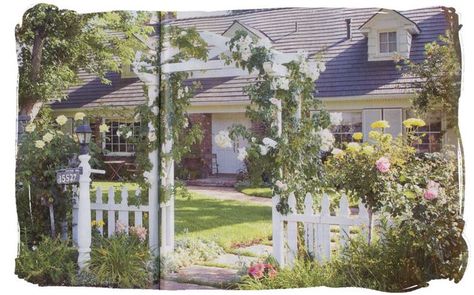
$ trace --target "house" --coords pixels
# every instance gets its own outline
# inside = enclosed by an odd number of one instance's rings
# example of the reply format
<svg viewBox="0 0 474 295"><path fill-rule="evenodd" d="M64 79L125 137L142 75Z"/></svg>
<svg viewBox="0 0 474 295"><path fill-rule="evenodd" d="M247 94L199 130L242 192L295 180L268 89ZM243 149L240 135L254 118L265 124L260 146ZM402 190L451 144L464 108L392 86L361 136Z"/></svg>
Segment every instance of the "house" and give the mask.
<svg viewBox="0 0 474 295"><path fill-rule="evenodd" d="M294 53L303 49L312 57L322 59L327 67L316 82L317 97L322 99L327 110L331 112L341 112L343 117L342 125L333 130L336 140L349 140L354 132L363 132L366 138L372 121L383 119L389 121L391 127L387 131L396 136L403 130L402 121L410 116L410 99L415 91L409 85L410 78L403 76L396 66L394 56L401 56L417 62L424 58L424 45L435 40L446 32L449 24L447 10L443 6L403 11L372 8L288 8L236 11L189 17L175 19L170 23L184 28L193 27L200 31L206 31L225 36L232 37L236 31L243 30L255 38L271 43L273 48L283 53ZM245 115L245 109L250 101L241 89L254 78L248 76L221 77L198 79L203 86L195 94L188 112L192 123L200 123L204 132L203 142L194 148L194 154L184 160L184 166L202 177L218 172L234 174L243 168L243 163L238 160L236 149L222 149L213 142L216 133L237 123L257 128ZM51 104L54 111L72 117L76 111L85 109L102 111L103 107L128 109L144 102L143 85L128 69L121 74L110 73L108 77L112 82L110 86L101 84L98 79L86 73L80 73L84 83L70 89L68 100ZM427 134L418 148L423 151L438 151L442 144L457 144L457 139L452 131L446 129L446 118L442 112L430 114L423 132ZM110 140L102 143L107 158L129 159L133 156L134 148L115 133L120 124L135 124L129 119L116 114L108 117L104 113L103 117L92 126L97 130L97 125L104 121L110 125ZM244 141L236 145L245 145Z"/></svg>

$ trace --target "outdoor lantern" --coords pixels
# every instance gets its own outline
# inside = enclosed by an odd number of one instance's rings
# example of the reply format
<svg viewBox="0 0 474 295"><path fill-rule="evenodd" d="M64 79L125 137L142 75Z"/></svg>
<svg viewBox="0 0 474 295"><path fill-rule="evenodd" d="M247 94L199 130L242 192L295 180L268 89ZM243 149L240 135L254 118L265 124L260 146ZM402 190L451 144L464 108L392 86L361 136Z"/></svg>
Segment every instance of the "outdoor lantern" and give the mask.
<svg viewBox="0 0 474 295"><path fill-rule="evenodd" d="M88 146L89 142L90 144L92 133L92 131L89 125L81 125L77 127L75 131L79 141L80 145L80 154L88 154L89 151Z"/></svg>

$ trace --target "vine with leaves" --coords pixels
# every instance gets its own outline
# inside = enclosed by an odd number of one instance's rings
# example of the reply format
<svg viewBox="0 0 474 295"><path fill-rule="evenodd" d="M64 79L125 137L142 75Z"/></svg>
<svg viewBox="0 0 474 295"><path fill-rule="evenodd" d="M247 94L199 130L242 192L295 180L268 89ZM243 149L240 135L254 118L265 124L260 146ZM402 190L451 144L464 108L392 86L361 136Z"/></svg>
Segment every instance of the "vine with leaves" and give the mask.
<svg viewBox="0 0 474 295"><path fill-rule="evenodd" d="M257 132L242 126L234 126L229 131L229 140L235 140L240 137L246 139L249 144L248 148L239 150L239 158L246 161L252 161L263 158L267 163L271 163L268 173L272 183L274 193L282 197L277 209L284 214L289 210L287 199L289 192L294 192L298 200L303 200L305 192L313 192L322 182L322 168L321 159L324 151L328 151L335 139L327 128L331 125L330 115L322 108L322 103L314 96L315 90L315 82L319 76L325 69L324 64L317 58L311 61L306 53L300 52L295 59L281 65L276 62L275 54L270 45L260 40L252 39L245 31L238 31L228 44L232 56L223 56L228 64L234 63L241 68L256 74L255 82L244 88L244 92L249 96L251 103L247 108L246 113L250 120L259 124L264 127L265 132ZM276 75L278 66L285 66L286 75ZM281 111L281 124L277 122ZM220 134L225 137L227 133Z"/></svg>

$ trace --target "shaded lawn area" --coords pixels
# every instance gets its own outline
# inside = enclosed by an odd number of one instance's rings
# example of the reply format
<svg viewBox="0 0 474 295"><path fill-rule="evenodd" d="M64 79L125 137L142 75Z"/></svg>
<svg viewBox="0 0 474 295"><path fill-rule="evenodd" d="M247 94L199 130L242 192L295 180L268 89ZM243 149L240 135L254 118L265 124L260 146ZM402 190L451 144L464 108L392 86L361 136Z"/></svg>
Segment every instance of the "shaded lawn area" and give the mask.
<svg viewBox="0 0 474 295"><path fill-rule="evenodd" d="M191 193L191 199L183 198L179 192L175 200L175 230L176 238L187 236L217 241L216 242L228 251L236 244L249 244L259 240L263 243L268 244L272 233L271 225L272 227L271 207L245 202L230 200L221 200L200 194L196 193ZM93 202L95 199L95 190L100 186L103 191L104 204L108 199L107 189L112 185L115 190L115 199L118 204L121 198L120 193L120 189L125 184L129 192L129 197L133 196L138 185L134 183L111 182L101 181L92 182L91 198ZM147 195L143 196L143 202L148 204Z"/></svg>
<svg viewBox="0 0 474 295"><path fill-rule="evenodd" d="M251 196L267 198L272 198L272 189L267 187L248 187L250 188L245 188L238 190L241 192L247 195Z"/></svg>
<svg viewBox="0 0 474 295"><path fill-rule="evenodd" d="M267 241L271 236L271 207L244 202L229 200L219 200L195 193L192 193L192 198L188 200L183 198L177 197L175 202L175 229L177 238L187 235L193 237L198 237L203 239L214 240L224 248L229 251L233 245L243 243L243 244L250 243L257 240Z"/></svg>

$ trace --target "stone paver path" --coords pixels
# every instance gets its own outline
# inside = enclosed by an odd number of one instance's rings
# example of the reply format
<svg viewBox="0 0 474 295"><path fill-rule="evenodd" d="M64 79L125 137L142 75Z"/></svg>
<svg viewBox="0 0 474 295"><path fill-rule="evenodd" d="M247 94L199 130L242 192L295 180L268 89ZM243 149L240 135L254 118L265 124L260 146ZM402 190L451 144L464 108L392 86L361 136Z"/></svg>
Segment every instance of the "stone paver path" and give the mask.
<svg viewBox="0 0 474 295"><path fill-rule="evenodd" d="M209 187L191 186L187 186L189 191L209 196L215 198L225 200L234 200L248 202L263 205L272 206L272 200L269 198L265 198L259 197L249 196L237 191L233 188L223 187Z"/></svg>
<svg viewBox="0 0 474 295"><path fill-rule="evenodd" d="M241 269L244 266L250 266L252 262L256 262L260 258L256 257L252 257L240 255L226 253L226 254L222 255L211 261L209 262L221 265L225 265L231 268Z"/></svg>
<svg viewBox="0 0 474 295"><path fill-rule="evenodd" d="M195 265L181 269L178 273L176 273L167 275L165 279L175 281L181 283L186 283L195 284L203 286L210 286L220 288L225 288L230 285L236 283L240 280L240 276L237 274L238 270L236 269L225 268L205 266L198 265Z"/></svg>

